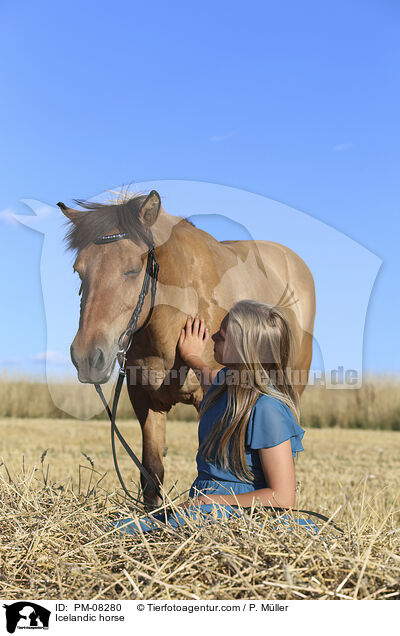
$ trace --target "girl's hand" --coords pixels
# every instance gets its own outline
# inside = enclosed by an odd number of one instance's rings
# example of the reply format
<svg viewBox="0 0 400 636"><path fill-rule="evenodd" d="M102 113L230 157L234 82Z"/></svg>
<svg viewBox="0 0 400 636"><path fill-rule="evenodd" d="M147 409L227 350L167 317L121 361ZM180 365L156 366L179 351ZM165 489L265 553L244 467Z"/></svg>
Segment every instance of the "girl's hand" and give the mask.
<svg viewBox="0 0 400 636"><path fill-rule="evenodd" d="M210 337L209 330L205 326L204 318L200 320L198 315L192 322L192 317L188 315L185 327L182 328L178 343L178 349L183 361L188 362L190 358L201 358L206 345Z"/></svg>

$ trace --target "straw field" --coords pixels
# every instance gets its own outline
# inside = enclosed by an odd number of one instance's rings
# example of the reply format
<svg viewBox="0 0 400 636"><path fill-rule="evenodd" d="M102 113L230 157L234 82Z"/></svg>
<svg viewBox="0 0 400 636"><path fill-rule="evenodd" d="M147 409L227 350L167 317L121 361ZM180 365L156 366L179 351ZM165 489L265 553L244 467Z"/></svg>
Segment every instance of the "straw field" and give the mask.
<svg viewBox="0 0 400 636"><path fill-rule="evenodd" d="M301 406L302 423L305 427L328 428L334 427L391 430L400 431L400 377L395 375L381 375L372 376L365 375L360 389L326 389L318 385L308 386L302 397ZM72 380L47 383L27 377L3 372L0 376L0 417L63 418L71 417L71 404L74 404L74 416L83 419L91 418L107 420L106 414L93 387ZM192 421L197 416L194 407L178 404L171 409L168 416L171 420ZM118 408L118 419L132 419L133 413L126 389L124 386Z"/></svg>
<svg viewBox="0 0 400 636"><path fill-rule="evenodd" d="M259 503L239 519L213 523L190 522L183 528L133 536L109 529L106 521L141 514L141 509L131 510L125 502L112 463L108 423L103 420L83 420L49 417L10 417L1 418L0 473L1 536L0 549L0 595L6 599L257 599L400 599L400 529L399 518L400 432L396 430L353 429L346 427L307 428L303 441L305 451L296 459L297 507L322 513L333 520L343 533L316 518L321 533L312 534L302 526L280 524ZM196 475L197 423L192 409L192 420L168 416L165 491L166 501L174 505L187 498L187 491ZM141 431L136 419L119 420L120 429L136 453L141 457ZM138 471L120 449L120 469L134 495L138 490ZM392 394L389 412L395 414L397 408ZM325 417L329 407L321 402L319 411ZM294 517L308 517L294 511ZM375 403L381 399L376 390Z"/></svg>

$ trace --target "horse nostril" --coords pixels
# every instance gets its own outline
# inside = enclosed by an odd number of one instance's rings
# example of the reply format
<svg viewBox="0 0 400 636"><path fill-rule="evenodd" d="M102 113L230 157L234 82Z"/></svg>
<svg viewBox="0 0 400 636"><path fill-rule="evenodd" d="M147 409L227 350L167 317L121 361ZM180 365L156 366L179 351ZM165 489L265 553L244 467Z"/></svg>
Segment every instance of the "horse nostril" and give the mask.
<svg viewBox="0 0 400 636"><path fill-rule="evenodd" d="M102 350L98 347L90 354L89 359L89 366L94 369L101 370L103 369L105 361L105 357Z"/></svg>

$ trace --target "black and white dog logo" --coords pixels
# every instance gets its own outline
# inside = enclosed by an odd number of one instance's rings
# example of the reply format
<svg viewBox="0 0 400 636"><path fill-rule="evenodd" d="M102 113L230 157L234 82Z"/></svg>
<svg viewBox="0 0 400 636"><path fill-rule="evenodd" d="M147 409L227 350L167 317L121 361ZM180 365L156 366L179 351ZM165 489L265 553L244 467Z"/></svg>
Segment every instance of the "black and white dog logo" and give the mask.
<svg viewBox="0 0 400 636"><path fill-rule="evenodd" d="M4 604L3 606L6 611L6 628L9 633L14 633L16 629L48 629L49 619L51 612L45 608L35 603L31 602L20 601L10 604Z"/></svg>

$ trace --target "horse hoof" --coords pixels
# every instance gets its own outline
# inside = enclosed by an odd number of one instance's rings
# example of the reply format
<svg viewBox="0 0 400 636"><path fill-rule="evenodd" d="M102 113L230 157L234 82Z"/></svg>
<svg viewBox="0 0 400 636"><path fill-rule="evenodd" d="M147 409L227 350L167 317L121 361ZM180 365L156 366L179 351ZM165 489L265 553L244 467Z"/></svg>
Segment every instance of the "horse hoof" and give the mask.
<svg viewBox="0 0 400 636"><path fill-rule="evenodd" d="M153 500L154 501L144 501L144 508L146 512L151 512L159 507L160 504Z"/></svg>
<svg viewBox="0 0 400 636"><path fill-rule="evenodd" d="M163 448L163 457L166 457L168 449L168 447L164 445Z"/></svg>

